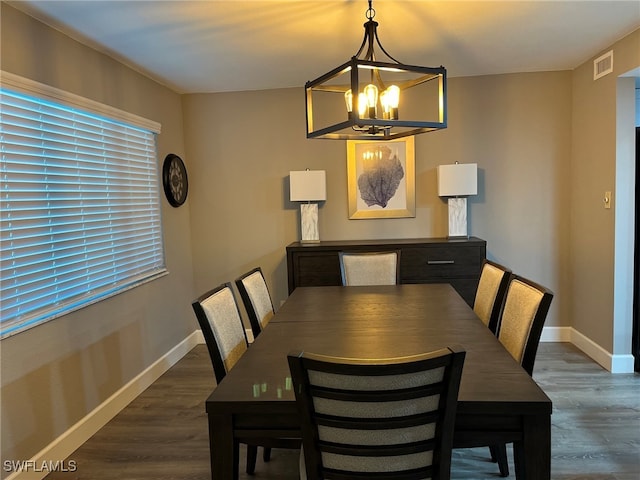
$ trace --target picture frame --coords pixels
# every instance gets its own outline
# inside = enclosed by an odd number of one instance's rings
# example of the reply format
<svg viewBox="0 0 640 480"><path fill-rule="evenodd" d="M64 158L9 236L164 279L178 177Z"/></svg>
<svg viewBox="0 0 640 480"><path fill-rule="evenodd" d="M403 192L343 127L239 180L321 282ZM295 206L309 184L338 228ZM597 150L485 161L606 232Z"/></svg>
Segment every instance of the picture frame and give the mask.
<svg viewBox="0 0 640 480"><path fill-rule="evenodd" d="M415 157L414 136L409 136L398 139L383 141L355 140L347 140L348 199L350 219L408 218L415 217Z"/></svg>

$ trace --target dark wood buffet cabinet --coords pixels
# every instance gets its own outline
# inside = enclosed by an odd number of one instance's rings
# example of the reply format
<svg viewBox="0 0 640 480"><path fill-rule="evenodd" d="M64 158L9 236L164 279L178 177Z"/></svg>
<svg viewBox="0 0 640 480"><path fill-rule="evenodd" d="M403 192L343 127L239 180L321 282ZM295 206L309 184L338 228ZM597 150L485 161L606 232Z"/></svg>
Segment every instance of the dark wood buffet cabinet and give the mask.
<svg viewBox="0 0 640 480"><path fill-rule="evenodd" d="M343 251L377 251L400 250L400 283L450 283L469 305L473 306L482 261L486 256L486 241L475 237L462 239L432 238L413 239L345 241L324 241L312 244L292 243L286 247L287 255L288 285L289 293L299 286L318 286L341 285L341 279L338 252Z"/></svg>

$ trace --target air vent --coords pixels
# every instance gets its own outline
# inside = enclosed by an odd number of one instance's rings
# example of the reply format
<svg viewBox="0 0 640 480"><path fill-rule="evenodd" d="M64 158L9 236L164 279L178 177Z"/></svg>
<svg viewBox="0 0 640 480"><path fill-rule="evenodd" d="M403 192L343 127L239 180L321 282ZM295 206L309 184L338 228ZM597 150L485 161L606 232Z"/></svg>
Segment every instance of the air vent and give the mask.
<svg viewBox="0 0 640 480"><path fill-rule="evenodd" d="M596 80L612 72L613 72L613 49L594 60L594 80Z"/></svg>

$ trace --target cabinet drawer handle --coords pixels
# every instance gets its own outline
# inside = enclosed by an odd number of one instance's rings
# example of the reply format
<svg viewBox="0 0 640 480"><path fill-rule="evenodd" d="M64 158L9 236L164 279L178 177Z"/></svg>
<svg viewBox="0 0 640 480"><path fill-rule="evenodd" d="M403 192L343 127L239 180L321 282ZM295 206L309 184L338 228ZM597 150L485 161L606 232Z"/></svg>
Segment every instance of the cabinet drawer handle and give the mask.
<svg viewBox="0 0 640 480"><path fill-rule="evenodd" d="M453 264L456 262L454 260L429 260L428 259L427 264L432 265Z"/></svg>

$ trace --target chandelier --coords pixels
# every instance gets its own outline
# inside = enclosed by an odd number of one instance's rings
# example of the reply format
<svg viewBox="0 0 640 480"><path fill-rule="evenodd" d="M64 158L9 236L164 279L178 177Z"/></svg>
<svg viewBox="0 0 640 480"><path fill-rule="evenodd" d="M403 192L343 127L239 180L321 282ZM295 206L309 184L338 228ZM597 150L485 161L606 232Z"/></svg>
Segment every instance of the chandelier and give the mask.
<svg viewBox="0 0 640 480"><path fill-rule="evenodd" d="M447 124L446 105L446 71L444 67L425 67L402 64L393 58L382 46L377 34L378 23L374 21L375 11L372 7L372 0L368 0L364 38L359 50L350 60L305 85L307 138L370 140L389 140L446 128ZM381 61L374 50L376 46L385 58Z"/></svg>

